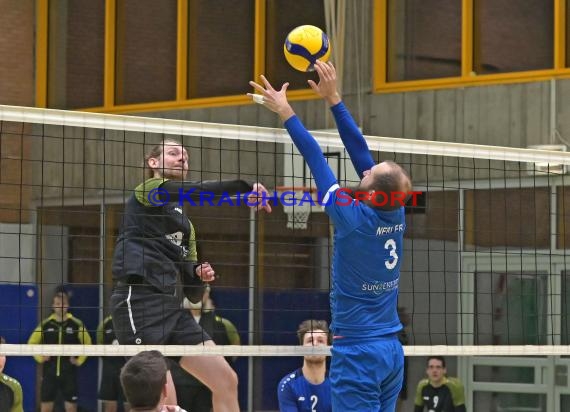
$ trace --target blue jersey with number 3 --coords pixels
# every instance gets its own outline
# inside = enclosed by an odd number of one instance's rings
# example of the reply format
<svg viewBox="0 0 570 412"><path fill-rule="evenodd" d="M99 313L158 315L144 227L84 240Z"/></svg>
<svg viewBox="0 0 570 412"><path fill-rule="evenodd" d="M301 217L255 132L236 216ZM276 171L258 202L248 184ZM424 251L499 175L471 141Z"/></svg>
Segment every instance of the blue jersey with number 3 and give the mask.
<svg viewBox="0 0 570 412"><path fill-rule="evenodd" d="M332 329L335 336L330 373L332 386L331 399L336 411L394 411L398 394L402 385L404 356L402 347L395 335L402 328L397 311L397 299L399 286L405 218L404 207L389 211L378 210L352 199L340 188L317 143L294 114L284 124L296 146L307 162L320 192L327 193L324 197L325 209L335 226L331 297ZM345 105L341 102L331 108L342 140L356 170L361 178L371 171L375 164L364 138Z"/></svg>
<svg viewBox="0 0 570 412"><path fill-rule="evenodd" d="M346 194L334 186L329 191L329 199L325 210L335 224L333 267L331 297L331 308L334 315L331 327L335 335L347 337L375 337L393 334L402 329L397 312L397 302L405 221L404 207L391 211L383 211L372 208L359 201L347 198Z"/></svg>
<svg viewBox="0 0 570 412"><path fill-rule="evenodd" d="M306 160L315 179L319 191L325 194L323 201L326 205L325 210L335 225L331 299L332 322L331 329L336 336L367 338L394 334L402 328L397 311L397 300L405 221L404 206L392 211L385 211L370 207L359 201L350 199L347 193L339 189L336 178L327 164L317 143L304 127L297 117L293 116L284 123L295 144ZM358 174L362 177L364 172L375 165L363 137L344 105L340 103L332 108L340 134Z"/></svg>
<svg viewBox="0 0 570 412"><path fill-rule="evenodd" d="M278 392L279 408L280 412L332 412L331 401L330 382L328 376L323 383L316 385L310 383L303 375L301 369L288 374L280 381L277 391Z"/></svg>

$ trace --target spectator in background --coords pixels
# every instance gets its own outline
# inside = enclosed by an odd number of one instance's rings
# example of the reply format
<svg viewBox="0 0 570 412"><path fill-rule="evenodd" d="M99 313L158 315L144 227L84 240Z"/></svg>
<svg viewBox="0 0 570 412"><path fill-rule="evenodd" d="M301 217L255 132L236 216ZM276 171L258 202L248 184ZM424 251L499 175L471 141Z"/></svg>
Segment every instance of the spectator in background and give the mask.
<svg viewBox="0 0 570 412"><path fill-rule="evenodd" d="M440 356L430 356L427 361L427 366L426 373L429 377L420 381L416 390L415 407L414 412L423 412L425 407L428 412L466 412L464 390L462 383L457 378L447 377L446 363L444 357Z"/></svg>
<svg viewBox="0 0 570 412"><path fill-rule="evenodd" d="M228 320L217 315L216 316L214 303L211 297L211 289L208 284L204 290L202 300L197 303L191 303L186 297L183 303L183 307L189 310L195 320L209 336L211 336L216 345L241 345L240 337L235 326ZM196 378L187 372L177 364L172 364L171 370L176 390L178 405L189 412L210 412L212 409L212 392ZM226 358L230 366L235 359Z"/></svg>
<svg viewBox="0 0 570 412"><path fill-rule="evenodd" d="M86 356L43 356L39 355L34 357L37 362L43 365L41 388L41 412L53 412L54 402L59 392L63 396L66 412L76 412L78 396L77 383L77 368L85 362ZM91 344L92 340L82 321L69 314L69 294L62 288L57 288L53 297L52 304L53 313L41 322L32 333L27 344Z"/></svg>
<svg viewBox="0 0 570 412"><path fill-rule="evenodd" d="M23 412L23 394L21 385L17 380L3 373L6 360L6 356L0 354L0 411L5 412ZM5 344L6 342L4 338L0 336L0 344Z"/></svg>
<svg viewBox="0 0 570 412"><path fill-rule="evenodd" d="M143 351L128 360L121 371L120 378L121 384L127 401L131 407L131 412L185 412L176 405L176 394L173 383L171 374L166 360L159 351L154 350L150 351Z"/></svg>
<svg viewBox="0 0 570 412"><path fill-rule="evenodd" d="M306 411L317 412L332 412L330 380L327 376L326 355L311 355L304 357L303 366L282 378L278 386L277 391L280 412L302 412ZM304 346L325 346L330 344L330 335L327 322L323 320L306 320L301 323L297 332L300 344Z"/></svg>
<svg viewBox="0 0 570 412"><path fill-rule="evenodd" d="M126 361L124 357L118 357L102 356L102 370L100 387L98 397L103 403L103 412L116 412L118 409L118 402L124 402L124 398L120 381L120 372ZM113 327L112 317L108 315L98 327L97 332L97 344L104 345L119 345ZM129 411L128 405L124 404L124 410Z"/></svg>

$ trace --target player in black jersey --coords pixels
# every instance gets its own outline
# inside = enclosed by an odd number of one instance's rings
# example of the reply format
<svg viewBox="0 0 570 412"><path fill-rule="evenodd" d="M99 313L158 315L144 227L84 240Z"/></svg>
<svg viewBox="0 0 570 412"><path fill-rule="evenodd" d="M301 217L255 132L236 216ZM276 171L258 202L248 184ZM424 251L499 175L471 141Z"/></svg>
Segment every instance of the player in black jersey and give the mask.
<svg viewBox="0 0 570 412"><path fill-rule="evenodd" d="M63 396L66 412L76 412L78 397L77 377L78 369L86 360L86 356L48 356L36 355L34 357L37 363L42 365L41 398L41 412L51 412L54 408L54 403L59 392ZM29 344L92 344L91 338L82 321L68 312L69 306L69 295L63 288L57 288L53 297L52 306L53 313L41 322L32 333L28 341Z"/></svg>
<svg viewBox="0 0 570 412"><path fill-rule="evenodd" d="M198 263L195 229L179 203L179 194L207 192L214 195L251 194L249 198L254 205L257 201L257 194L267 192L263 185L256 183L252 185L242 180L206 182L184 182L188 169L188 153L179 141L167 138L150 150L145 159L150 178L139 185L126 203L121 230L115 247L113 261L113 276L115 284L111 301L113 321L119 344L175 344L182 345L197 344L214 345L212 339L196 322L189 312L181 308L183 294L192 302L197 303L202 297L205 283L215 280L215 271L208 262ZM239 411L237 396L237 375L222 356L196 357L185 356L180 359L180 365L211 389L214 411ZM256 207L271 212L271 207L267 204Z"/></svg>
<svg viewBox="0 0 570 412"><path fill-rule="evenodd" d="M23 394L21 385L17 380L3 373L6 360L6 356L0 354L0 411L13 412L23 412ZM0 343L2 344L6 343L5 339L0 336Z"/></svg>
<svg viewBox="0 0 570 412"><path fill-rule="evenodd" d="M419 382L416 393L415 404L415 412L422 412L425 410L428 412L466 412L463 384L458 379L445 376L447 372L444 358L440 356L433 356L428 358L426 372L429 377Z"/></svg>

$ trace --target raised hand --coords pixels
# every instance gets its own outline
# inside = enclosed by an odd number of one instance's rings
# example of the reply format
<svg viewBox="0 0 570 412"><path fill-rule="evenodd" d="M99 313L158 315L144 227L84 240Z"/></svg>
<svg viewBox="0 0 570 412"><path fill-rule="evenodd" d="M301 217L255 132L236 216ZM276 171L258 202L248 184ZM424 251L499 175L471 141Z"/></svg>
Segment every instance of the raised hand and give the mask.
<svg viewBox="0 0 570 412"><path fill-rule="evenodd" d="M253 185L252 193L248 197L248 202L253 205L255 205L250 207L256 211L263 210L268 213L272 213L272 209L268 199L269 199L269 191L260 183L258 182ZM267 194L263 198L262 193Z"/></svg>
<svg viewBox="0 0 570 412"><path fill-rule="evenodd" d="M341 100L341 98L337 88L337 81L336 70L332 62L325 63L318 60L316 61L315 68L319 76L319 80L318 84L312 80L308 80L308 83L313 90L320 96L326 100L331 106L338 104Z"/></svg>
<svg viewBox="0 0 570 412"><path fill-rule="evenodd" d="M263 83L263 86L255 82L251 81L248 83L259 92L262 98L255 94L250 93L246 94L251 97L255 102L263 105L280 116L281 120L285 121L294 115L294 111L289 104L287 98L286 93L289 83L284 83L279 91L275 90L273 87L265 77L266 76L261 75L261 79Z"/></svg>

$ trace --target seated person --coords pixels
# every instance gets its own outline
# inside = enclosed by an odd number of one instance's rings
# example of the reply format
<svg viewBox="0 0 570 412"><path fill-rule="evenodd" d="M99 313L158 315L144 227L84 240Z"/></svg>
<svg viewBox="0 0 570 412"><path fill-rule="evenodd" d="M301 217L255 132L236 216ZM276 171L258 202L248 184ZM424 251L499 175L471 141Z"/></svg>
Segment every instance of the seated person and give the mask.
<svg viewBox="0 0 570 412"><path fill-rule="evenodd" d="M282 378L278 386L277 391L280 412L332 412L330 382L326 371L326 355L311 355L304 357L303 366ZM327 346L330 342L330 336L327 322L323 320L306 320L300 324L297 334L301 345L306 346Z"/></svg>

